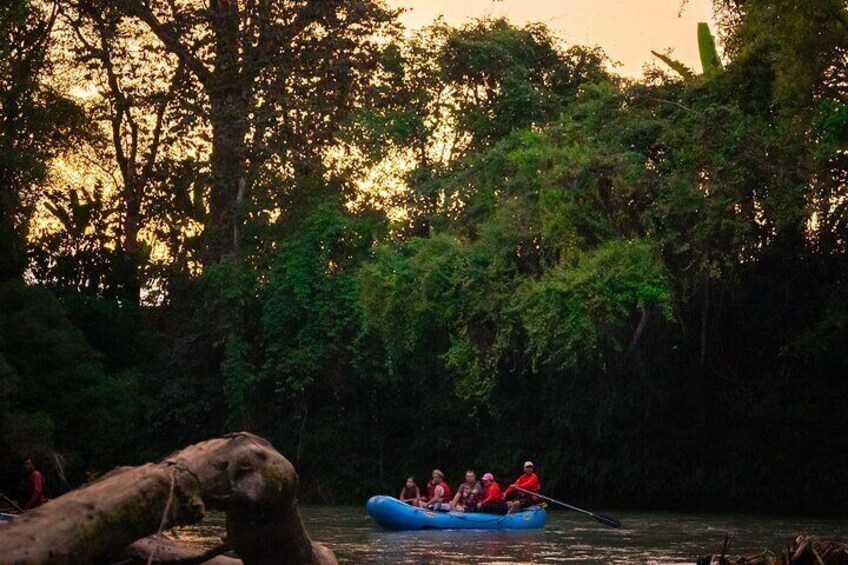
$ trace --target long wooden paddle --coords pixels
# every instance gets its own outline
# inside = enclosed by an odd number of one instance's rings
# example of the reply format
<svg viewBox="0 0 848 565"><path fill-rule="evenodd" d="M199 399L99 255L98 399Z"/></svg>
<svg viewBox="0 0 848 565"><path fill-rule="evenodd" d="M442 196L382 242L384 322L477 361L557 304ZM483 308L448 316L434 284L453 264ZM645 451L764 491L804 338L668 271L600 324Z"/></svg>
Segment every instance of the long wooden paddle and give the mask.
<svg viewBox="0 0 848 565"><path fill-rule="evenodd" d="M571 510L585 514L593 518L597 521L605 525L615 528L621 528L621 522L611 517L606 516L594 513L548 497L519 487L513 486L514 489L527 494L532 495L545 500L559 505Z"/></svg>
<svg viewBox="0 0 848 565"><path fill-rule="evenodd" d="M17 504L12 500L2 493L0 493L0 497L4 499L16 509L23 514L25 511Z"/></svg>

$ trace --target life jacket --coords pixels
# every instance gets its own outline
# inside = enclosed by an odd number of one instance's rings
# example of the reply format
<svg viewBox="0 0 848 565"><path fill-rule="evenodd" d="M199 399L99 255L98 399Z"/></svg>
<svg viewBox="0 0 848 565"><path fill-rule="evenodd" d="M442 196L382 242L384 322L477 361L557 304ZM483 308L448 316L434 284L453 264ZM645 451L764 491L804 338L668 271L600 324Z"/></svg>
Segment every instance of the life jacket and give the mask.
<svg viewBox="0 0 848 565"><path fill-rule="evenodd" d="M541 485L537 475L534 473L521 475L516 481L515 484L522 489L531 491L537 493L541 491ZM520 491L517 491L517 498L522 499L529 498L532 502L537 503L541 501L537 496Z"/></svg>
<svg viewBox="0 0 848 565"><path fill-rule="evenodd" d="M442 497L442 502L446 503L451 501L451 491L446 481L442 480L442 482L437 486L442 486L444 493ZM429 501L435 497L435 491L436 485L431 481L428 485L427 493Z"/></svg>
<svg viewBox="0 0 848 565"><path fill-rule="evenodd" d="M533 503L537 503L541 500L533 494L523 491L530 491L533 493L537 493L541 491L541 485L539 479L535 473L523 474L517 478L513 486L508 487L504 493L505 499L509 500L514 498L519 500L524 499L530 499ZM519 491L516 487L523 489Z"/></svg>
<svg viewBox="0 0 848 565"><path fill-rule="evenodd" d="M475 504L483 498L483 488L481 484L475 481L473 484L463 483L459 486L456 492L461 494L460 503L470 503Z"/></svg>
<svg viewBox="0 0 848 565"><path fill-rule="evenodd" d="M491 504L495 502L503 500L503 494L500 487L497 482L493 482L485 488L483 501L487 504Z"/></svg>

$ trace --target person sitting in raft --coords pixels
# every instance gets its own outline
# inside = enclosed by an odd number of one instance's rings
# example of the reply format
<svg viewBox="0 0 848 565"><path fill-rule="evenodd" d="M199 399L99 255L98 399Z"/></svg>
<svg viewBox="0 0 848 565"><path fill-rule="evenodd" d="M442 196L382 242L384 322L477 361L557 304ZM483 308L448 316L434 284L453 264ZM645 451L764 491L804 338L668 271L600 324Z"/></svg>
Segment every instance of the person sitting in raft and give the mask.
<svg viewBox="0 0 848 565"><path fill-rule="evenodd" d="M416 502L421 497L420 490L415 481L414 477L408 477L406 480L405 485L398 498L403 502L414 506Z"/></svg>
<svg viewBox="0 0 848 565"><path fill-rule="evenodd" d="M539 503L539 498L533 495L522 491L529 491L532 493L541 493L541 485L537 475L534 472L534 465L532 461L525 461L523 469L523 473L513 484L508 487L504 493L504 497L507 503L510 512L515 512Z"/></svg>
<svg viewBox="0 0 848 565"><path fill-rule="evenodd" d="M450 507L451 493L450 488L444 480L444 475L439 469L433 469L431 476L431 480L428 484L427 489L427 496L418 500L418 507L428 508L434 510L449 511Z"/></svg>
<svg viewBox="0 0 848 565"><path fill-rule="evenodd" d="M480 513L497 514L502 515L507 514L508 510L507 506L503 498L500 487L491 473L485 473L482 478L482 482L484 486L483 498L477 507L476 511Z"/></svg>
<svg viewBox="0 0 848 565"><path fill-rule="evenodd" d="M465 474L465 482L460 485L457 489L456 494L450 504L451 511L468 512L473 512L479 502L482 498L482 487L476 478L476 473L472 470L467 470Z"/></svg>

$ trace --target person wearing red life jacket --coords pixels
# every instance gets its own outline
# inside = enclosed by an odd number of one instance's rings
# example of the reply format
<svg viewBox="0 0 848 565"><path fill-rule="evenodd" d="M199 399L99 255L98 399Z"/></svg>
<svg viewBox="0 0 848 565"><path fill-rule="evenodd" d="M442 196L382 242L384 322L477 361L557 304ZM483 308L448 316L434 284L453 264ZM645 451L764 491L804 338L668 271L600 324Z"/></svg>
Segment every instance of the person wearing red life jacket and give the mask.
<svg viewBox="0 0 848 565"><path fill-rule="evenodd" d="M513 484L508 487L504 493L504 497L511 513L539 503L539 498L533 495L522 491L530 491L533 493L541 493L541 484L537 476L534 471L534 465L531 460L524 463L524 472Z"/></svg>
<svg viewBox="0 0 848 565"><path fill-rule="evenodd" d="M500 486L496 482L492 473L487 473L483 475L481 482L484 484L483 498L477 507L475 512L502 515L508 513L508 508L503 498Z"/></svg>
<svg viewBox="0 0 848 565"><path fill-rule="evenodd" d="M418 506L435 510L443 510L447 511L450 509L451 493L450 488L444 479L444 475L439 469L434 469L432 473L432 478L427 487L427 495L418 500Z"/></svg>

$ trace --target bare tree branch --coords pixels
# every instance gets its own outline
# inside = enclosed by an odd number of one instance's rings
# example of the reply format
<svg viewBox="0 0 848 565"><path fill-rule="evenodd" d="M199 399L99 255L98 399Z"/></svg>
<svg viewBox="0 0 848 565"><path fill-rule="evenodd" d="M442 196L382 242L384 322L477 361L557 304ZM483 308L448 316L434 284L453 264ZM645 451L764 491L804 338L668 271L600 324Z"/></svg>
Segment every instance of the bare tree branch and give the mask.
<svg viewBox="0 0 848 565"><path fill-rule="evenodd" d="M142 173L142 177L146 183L150 179L157 157L160 146L164 120L164 115L184 72L184 66L180 63L175 71L166 94L164 95L157 108L155 123L151 141L149 145L148 153Z"/></svg>
<svg viewBox="0 0 848 565"><path fill-rule="evenodd" d="M213 83L213 74L193 52L190 48L178 39L178 33L173 30L170 25L161 22L143 0L116 0L115 5L121 7L128 13L140 19L148 25L151 30L162 42L168 51L172 52L192 72L205 88L210 88Z"/></svg>

